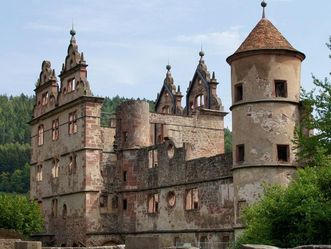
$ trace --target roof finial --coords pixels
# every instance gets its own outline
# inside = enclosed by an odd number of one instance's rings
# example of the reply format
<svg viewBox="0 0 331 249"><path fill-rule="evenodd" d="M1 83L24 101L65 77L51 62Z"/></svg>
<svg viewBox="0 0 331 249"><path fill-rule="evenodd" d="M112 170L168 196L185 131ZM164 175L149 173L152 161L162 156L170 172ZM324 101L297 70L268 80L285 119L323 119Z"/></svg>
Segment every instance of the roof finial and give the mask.
<svg viewBox="0 0 331 249"><path fill-rule="evenodd" d="M73 36L77 33L76 32L74 29L74 24L72 20L72 27L70 31L70 35Z"/></svg>
<svg viewBox="0 0 331 249"><path fill-rule="evenodd" d="M171 69L171 65L169 64L169 60L168 63L166 66L167 71L169 72Z"/></svg>
<svg viewBox="0 0 331 249"><path fill-rule="evenodd" d="M267 2L266 4L265 0L263 0L261 4L261 5L263 9L262 18L265 18L265 9L267 6Z"/></svg>
<svg viewBox="0 0 331 249"><path fill-rule="evenodd" d="M203 49L202 40L201 43L201 48L199 54L199 56L202 58L200 59L201 61L204 55L205 55Z"/></svg>

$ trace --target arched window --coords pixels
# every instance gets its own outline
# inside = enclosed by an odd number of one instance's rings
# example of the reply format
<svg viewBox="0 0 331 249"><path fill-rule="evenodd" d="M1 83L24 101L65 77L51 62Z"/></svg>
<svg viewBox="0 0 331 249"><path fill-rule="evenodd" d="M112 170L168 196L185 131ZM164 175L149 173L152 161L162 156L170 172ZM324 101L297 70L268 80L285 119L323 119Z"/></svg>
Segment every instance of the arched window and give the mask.
<svg viewBox="0 0 331 249"><path fill-rule="evenodd" d="M43 145L44 141L44 127L43 125L39 125L38 130L38 145Z"/></svg>
<svg viewBox="0 0 331 249"><path fill-rule="evenodd" d="M197 107L203 107L204 105L204 95L201 94L201 95L196 96L195 100L196 106Z"/></svg>
<svg viewBox="0 0 331 249"><path fill-rule="evenodd" d="M54 160L53 158L52 174L53 179L54 178L57 178L59 175L59 159L55 158Z"/></svg>

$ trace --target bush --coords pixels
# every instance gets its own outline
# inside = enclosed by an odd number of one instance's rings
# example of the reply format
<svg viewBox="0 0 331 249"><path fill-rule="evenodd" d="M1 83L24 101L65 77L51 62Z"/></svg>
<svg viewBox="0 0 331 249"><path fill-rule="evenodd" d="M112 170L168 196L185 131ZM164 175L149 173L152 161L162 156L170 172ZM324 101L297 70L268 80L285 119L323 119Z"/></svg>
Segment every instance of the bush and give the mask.
<svg viewBox="0 0 331 249"><path fill-rule="evenodd" d="M26 236L32 233L36 232L40 232L43 228L43 222L40 210L38 204L29 200L27 196L21 195L8 194L0 193L0 227L7 229L13 229Z"/></svg>

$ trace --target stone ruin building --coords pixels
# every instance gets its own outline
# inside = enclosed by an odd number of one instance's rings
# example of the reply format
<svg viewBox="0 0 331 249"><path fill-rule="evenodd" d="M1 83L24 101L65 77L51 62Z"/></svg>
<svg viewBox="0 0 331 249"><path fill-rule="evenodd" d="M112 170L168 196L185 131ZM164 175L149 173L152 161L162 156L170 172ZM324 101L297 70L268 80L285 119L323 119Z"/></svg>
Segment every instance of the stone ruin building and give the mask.
<svg viewBox="0 0 331 249"><path fill-rule="evenodd" d="M171 74L171 68L168 64L165 79L156 100L154 113L149 111L149 103L142 101L128 101L121 104L107 126L103 127L100 122L103 98L93 96L87 77L87 65L83 53L79 52L75 36L75 30L71 30L71 37L66 58L58 79L49 61L43 61L40 75L35 89L36 99L32 121L31 198L39 203L45 220L45 232L34 236L47 244L62 246L83 246L121 244L133 238L136 244L157 241L159 248L169 247L182 242L204 242L227 243L235 238L244 228L241 218L242 209L258 199L263 190L262 182L288 184L298 165L296 161L293 140L294 130L300 121L301 110L299 100L301 63L306 56L294 48L265 16L263 11L262 18L237 50L227 60L231 69L233 153L224 154L224 119L226 113L216 92L218 84L214 74L208 71L202 50L195 71L184 96Z"/></svg>

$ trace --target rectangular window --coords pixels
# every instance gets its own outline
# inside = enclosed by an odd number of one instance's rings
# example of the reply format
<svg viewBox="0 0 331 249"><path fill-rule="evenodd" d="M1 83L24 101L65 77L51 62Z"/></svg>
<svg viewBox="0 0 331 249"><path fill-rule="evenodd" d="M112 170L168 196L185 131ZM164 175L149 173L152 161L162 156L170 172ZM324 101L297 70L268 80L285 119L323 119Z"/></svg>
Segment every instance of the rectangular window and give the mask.
<svg viewBox="0 0 331 249"><path fill-rule="evenodd" d="M128 133L129 132L125 131L123 133L123 142L126 142L128 138Z"/></svg>
<svg viewBox="0 0 331 249"><path fill-rule="evenodd" d="M59 160L57 159L53 159L52 172L52 176L53 178L57 178L59 175Z"/></svg>
<svg viewBox="0 0 331 249"><path fill-rule="evenodd" d="M58 211L58 200L57 199L53 199L52 202L52 215L53 217L57 217Z"/></svg>
<svg viewBox="0 0 331 249"><path fill-rule="evenodd" d="M196 187L195 189L191 189L186 191L185 205L185 209L188 210L195 210L199 208L199 201L198 194L198 190Z"/></svg>
<svg viewBox="0 0 331 249"><path fill-rule="evenodd" d="M59 120L57 119L55 120L53 120L52 123L52 139L53 141L58 140L59 136Z"/></svg>
<svg viewBox="0 0 331 249"><path fill-rule="evenodd" d="M277 151L278 161L283 162L288 162L289 160L289 145L277 145Z"/></svg>
<svg viewBox="0 0 331 249"><path fill-rule="evenodd" d="M73 134L77 132L77 113L76 111L74 112L69 113L68 131L69 134Z"/></svg>
<svg viewBox="0 0 331 249"><path fill-rule="evenodd" d="M43 178L42 175L42 165L37 165L36 179L38 182L43 180L41 179Z"/></svg>
<svg viewBox="0 0 331 249"><path fill-rule="evenodd" d="M243 162L245 159L245 149L244 144L239 144L241 145L237 145L236 148L236 156L237 162Z"/></svg>
<svg viewBox="0 0 331 249"><path fill-rule="evenodd" d="M158 153L157 149L153 149L155 150L151 150L148 152L149 164L149 168L153 168L158 166Z"/></svg>
<svg viewBox="0 0 331 249"><path fill-rule="evenodd" d="M41 124L38 128L38 143L39 147L41 145L43 145L44 141L44 126L42 125Z"/></svg>
<svg viewBox="0 0 331 249"><path fill-rule="evenodd" d="M123 208L123 210L127 210L128 208L128 204L127 199L123 199L123 204L122 202Z"/></svg>
<svg viewBox="0 0 331 249"><path fill-rule="evenodd" d="M50 93L46 92L42 94L42 104L43 106L47 105L49 96L49 94Z"/></svg>
<svg viewBox="0 0 331 249"><path fill-rule="evenodd" d="M75 78L71 78L73 79L69 79L67 83L67 92L71 92L75 90L76 86Z"/></svg>
<svg viewBox="0 0 331 249"><path fill-rule="evenodd" d="M126 182L127 180L127 171L123 171L123 182Z"/></svg>
<svg viewBox="0 0 331 249"><path fill-rule="evenodd" d="M147 209L148 213L157 213L158 209L159 199L159 195L157 194L153 194L148 196L148 201L147 205L148 205Z"/></svg>
<svg viewBox="0 0 331 249"><path fill-rule="evenodd" d="M283 80L275 80L275 96L278 97L282 97L286 98L287 96L287 82Z"/></svg>
<svg viewBox="0 0 331 249"><path fill-rule="evenodd" d="M108 196L104 194L102 194L99 199L99 204L100 208L107 208L108 204Z"/></svg>
<svg viewBox="0 0 331 249"><path fill-rule="evenodd" d="M235 87L235 102L243 100L243 85L241 82L240 84L236 84Z"/></svg>

